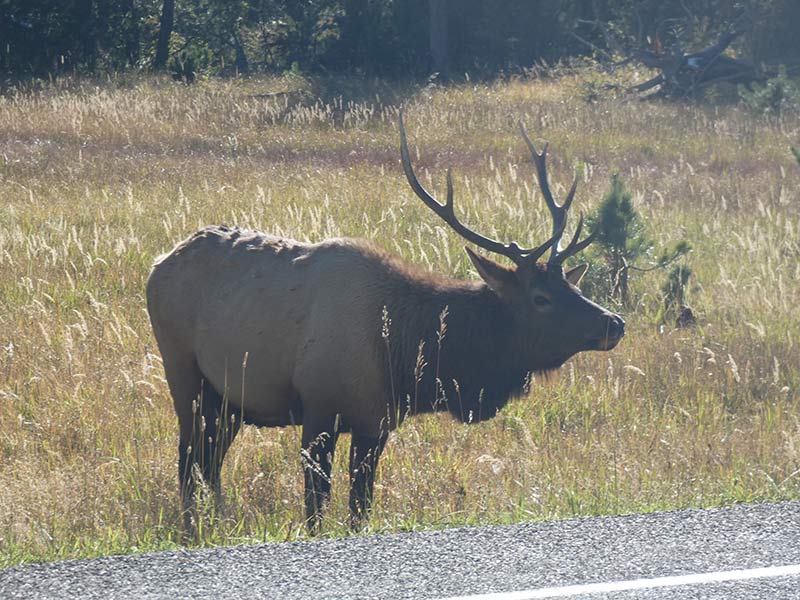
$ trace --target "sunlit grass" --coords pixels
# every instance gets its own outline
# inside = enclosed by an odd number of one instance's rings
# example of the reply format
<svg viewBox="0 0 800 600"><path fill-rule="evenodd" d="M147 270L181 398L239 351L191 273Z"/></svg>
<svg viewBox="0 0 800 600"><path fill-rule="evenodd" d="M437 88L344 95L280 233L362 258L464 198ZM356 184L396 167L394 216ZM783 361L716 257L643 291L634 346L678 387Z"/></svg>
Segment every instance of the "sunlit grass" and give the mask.
<svg viewBox="0 0 800 600"><path fill-rule="evenodd" d="M488 423L467 427L440 415L410 420L394 434L381 463L372 531L387 531L800 498L800 428L797 300L800 296L800 171L788 148L800 140L800 121L795 115L769 120L733 107L684 106L623 100L582 101L578 77L419 89L408 85L374 92L363 82L345 82L358 101L333 94L317 100L313 85L292 78L183 85L154 81L49 84L0 96L0 504L0 564L173 547L180 543L176 471L177 427L145 309L143 287L153 259L204 223L238 224L310 241L340 235L363 237L428 269L473 278L460 241L412 197L399 168L395 102L403 101L411 148L424 184L443 195L445 169L453 166L459 215L487 235L534 244L551 230L516 123L522 121L536 141L551 141L551 179L560 194L576 169L583 173L575 212L594 209L618 169L659 246L685 238L696 248L690 256L696 287L689 296L700 326L679 331L656 321L663 273L647 273L633 283L638 303L625 314L630 333L614 353L581 355ZM237 439L222 471L225 501L201 531L205 544L303 538L299 430L247 430ZM336 458L333 501L324 534L347 535L346 435Z"/></svg>

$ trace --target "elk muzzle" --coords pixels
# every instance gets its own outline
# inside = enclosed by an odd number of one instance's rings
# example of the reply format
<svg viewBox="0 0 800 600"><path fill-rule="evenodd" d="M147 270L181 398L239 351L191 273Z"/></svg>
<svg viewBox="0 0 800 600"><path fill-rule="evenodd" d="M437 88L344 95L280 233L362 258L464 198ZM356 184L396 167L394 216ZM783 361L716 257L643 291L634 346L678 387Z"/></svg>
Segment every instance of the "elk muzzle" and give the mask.
<svg viewBox="0 0 800 600"><path fill-rule="evenodd" d="M625 331L625 321L618 315L606 312L600 316L601 325L600 330L602 333L598 336L588 338L590 343L594 349L606 351L612 349L617 345L624 335Z"/></svg>

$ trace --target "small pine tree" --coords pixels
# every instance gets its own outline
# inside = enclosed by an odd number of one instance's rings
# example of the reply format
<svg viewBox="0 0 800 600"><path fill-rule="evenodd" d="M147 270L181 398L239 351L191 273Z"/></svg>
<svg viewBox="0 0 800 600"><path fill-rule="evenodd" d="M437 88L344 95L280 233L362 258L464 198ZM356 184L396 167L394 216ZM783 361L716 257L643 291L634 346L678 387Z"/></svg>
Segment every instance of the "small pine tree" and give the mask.
<svg viewBox="0 0 800 600"><path fill-rule="evenodd" d="M613 173L611 181L611 189L603 199L597 216L593 224L595 228L599 228L597 242L602 250L603 257L608 267L611 280L611 296L619 299L626 305L629 300L629 278L630 266L638 259L650 252L654 243L645 236L645 227L633 205L631 194L626 190L618 173Z"/></svg>
<svg viewBox="0 0 800 600"><path fill-rule="evenodd" d="M790 148L794 156L798 163L799 165L800 163L800 149L797 148L793 146L790 147Z"/></svg>
<svg viewBox="0 0 800 600"><path fill-rule="evenodd" d="M739 95L746 106L753 110L765 113L778 115L789 110L795 111L800 110L800 89L788 76L785 66L781 65L776 76L767 80L765 85L752 84L752 89L748 89L743 86L739 85Z"/></svg>
<svg viewBox="0 0 800 600"><path fill-rule="evenodd" d="M691 268L684 265L676 265L669 273L666 281L662 287L662 291L665 304L670 307L676 307L685 305L685 293L688 282L692 272Z"/></svg>
<svg viewBox="0 0 800 600"><path fill-rule="evenodd" d="M665 321L674 317L676 327L685 327L695 323L695 318L693 313L686 303L686 293L692 272L691 268L685 265L678 265L672 268L668 274L666 281L661 288L664 304L662 318Z"/></svg>
<svg viewBox="0 0 800 600"><path fill-rule="evenodd" d="M598 230L597 245L600 254L607 267L608 287L611 298L616 298L625 305L630 304L630 276L632 271L648 271L665 267L690 251L691 247L686 241L679 241L674 248L665 250L657 260L652 260L654 241L646 235L646 227L633 204L631 194L626 190L619 174L615 172L611 179L611 188L602 201L597 215L589 221L592 228ZM650 258L649 265L642 264Z"/></svg>

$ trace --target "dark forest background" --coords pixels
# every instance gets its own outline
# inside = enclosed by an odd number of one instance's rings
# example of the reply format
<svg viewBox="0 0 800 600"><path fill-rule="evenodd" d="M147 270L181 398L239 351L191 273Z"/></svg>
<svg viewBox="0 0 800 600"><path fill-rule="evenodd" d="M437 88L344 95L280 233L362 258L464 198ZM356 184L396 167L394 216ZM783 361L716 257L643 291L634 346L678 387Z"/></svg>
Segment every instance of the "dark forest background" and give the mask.
<svg viewBox="0 0 800 600"><path fill-rule="evenodd" d="M177 75L228 75L295 70L306 72L356 73L384 77L441 75L481 77L524 69L541 62L551 63L567 57L605 50L653 44L664 23L692 22L691 32L697 45L725 30L746 8L752 17L748 32L733 46L736 52L756 61L771 64L800 62L800 0L565 0L560 2L548 0L0 0L0 75L7 77L49 76L62 73L96 74L124 70L167 70Z"/></svg>

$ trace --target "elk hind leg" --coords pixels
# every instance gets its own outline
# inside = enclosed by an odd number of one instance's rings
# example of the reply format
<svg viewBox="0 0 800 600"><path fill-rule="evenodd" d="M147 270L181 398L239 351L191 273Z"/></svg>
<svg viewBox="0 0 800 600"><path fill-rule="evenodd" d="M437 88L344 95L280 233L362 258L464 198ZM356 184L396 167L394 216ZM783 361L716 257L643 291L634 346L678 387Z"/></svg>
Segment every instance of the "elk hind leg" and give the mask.
<svg viewBox="0 0 800 600"><path fill-rule="evenodd" d="M357 529L362 526L372 506L375 474L379 459L388 438L388 433L382 433L377 437L359 434L354 431L351 439L350 458L350 496L349 500L350 516L350 525L352 529Z"/></svg>
<svg viewBox="0 0 800 600"><path fill-rule="evenodd" d="M201 389L202 375L192 358L178 359L175 352L171 352L162 347L161 352L164 359L164 367L179 425L178 464L178 478L185 530L190 533L193 531L191 516L194 503L195 484L192 471L196 453L193 444L193 434L198 425L198 397Z"/></svg>
<svg viewBox="0 0 800 600"><path fill-rule="evenodd" d="M241 426L241 412L229 406L207 379L202 378L200 392L194 407L194 416L192 426L191 443L184 457L181 471L183 475L182 486L185 507L189 509L184 515L188 524L187 531L197 533L192 523L192 518L197 524L198 515L196 509L198 479L207 486L218 505L221 497L220 482L221 469L225 455Z"/></svg>
<svg viewBox="0 0 800 600"><path fill-rule="evenodd" d="M195 533L196 494L198 480L202 480L217 494L219 493L220 475L223 458L241 426L241 414L226 405L222 397L204 377L193 360L178 361L164 359L165 370L179 423L179 448L178 475L185 529L188 534Z"/></svg>
<svg viewBox="0 0 800 600"><path fill-rule="evenodd" d="M198 465L204 481L209 485L217 496L220 492L220 477L223 460L241 426L241 411L230 406L211 384L208 380L203 378L198 406L198 411L201 416L199 424L196 423L193 438L193 447L199 451L199 456L194 456L194 463Z"/></svg>

